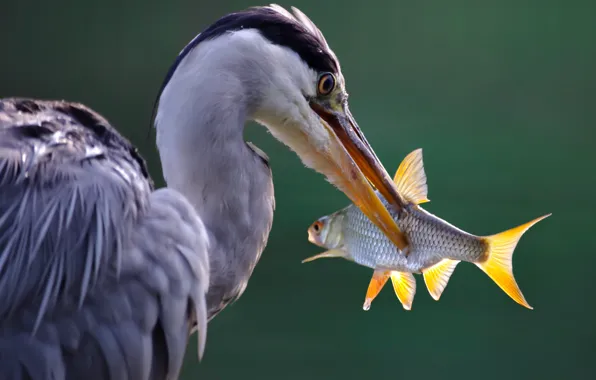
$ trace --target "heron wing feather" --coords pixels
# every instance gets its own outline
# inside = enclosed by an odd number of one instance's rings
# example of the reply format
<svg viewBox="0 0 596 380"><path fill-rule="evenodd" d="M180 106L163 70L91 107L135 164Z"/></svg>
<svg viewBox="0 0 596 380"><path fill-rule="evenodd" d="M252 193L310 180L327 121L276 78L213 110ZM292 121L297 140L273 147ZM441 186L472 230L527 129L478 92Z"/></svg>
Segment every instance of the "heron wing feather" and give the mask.
<svg viewBox="0 0 596 380"><path fill-rule="evenodd" d="M1 99L0 104L0 265L0 379L165 379L168 375L177 378L191 327L199 324L199 337L203 345L206 331L205 293L209 282L208 241L204 227L191 206L180 194L168 189L154 191L144 162L130 143L122 137L98 114L80 104L22 99Z"/></svg>

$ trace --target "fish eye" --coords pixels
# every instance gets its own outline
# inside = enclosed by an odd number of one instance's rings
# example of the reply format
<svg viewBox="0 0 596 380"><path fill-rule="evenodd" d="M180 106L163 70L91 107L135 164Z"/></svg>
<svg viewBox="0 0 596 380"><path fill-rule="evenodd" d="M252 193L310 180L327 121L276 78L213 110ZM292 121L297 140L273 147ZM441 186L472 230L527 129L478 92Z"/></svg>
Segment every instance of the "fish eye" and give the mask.
<svg viewBox="0 0 596 380"><path fill-rule="evenodd" d="M313 228L315 232L320 232L320 231L322 228L322 223L319 221L317 221L313 224Z"/></svg>
<svg viewBox="0 0 596 380"><path fill-rule="evenodd" d="M319 78L317 88L318 94L324 96L328 95L335 89L336 85L336 80L333 74L331 73L323 73Z"/></svg>

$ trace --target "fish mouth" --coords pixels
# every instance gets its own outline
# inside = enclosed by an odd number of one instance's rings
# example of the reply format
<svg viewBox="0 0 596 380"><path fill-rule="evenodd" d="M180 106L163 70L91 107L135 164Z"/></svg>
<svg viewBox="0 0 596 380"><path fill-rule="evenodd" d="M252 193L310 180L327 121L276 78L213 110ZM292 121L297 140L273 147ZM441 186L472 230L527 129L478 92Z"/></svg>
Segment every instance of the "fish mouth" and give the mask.
<svg viewBox="0 0 596 380"><path fill-rule="evenodd" d="M323 247L323 244L321 240L317 235L318 234L314 233L310 228L308 231L308 241L313 244L320 247Z"/></svg>
<svg viewBox="0 0 596 380"><path fill-rule="evenodd" d="M398 192L391 178L377 157L348 108L347 103L335 108L315 102L311 102L310 107L319 116L321 123L328 131L331 137L326 148L327 158L334 162L333 168L331 175L327 175L328 180L341 190L401 251L407 247L407 239L400 230L390 213L376 194L373 185L394 208L394 212L400 213L403 209L405 204Z"/></svg>

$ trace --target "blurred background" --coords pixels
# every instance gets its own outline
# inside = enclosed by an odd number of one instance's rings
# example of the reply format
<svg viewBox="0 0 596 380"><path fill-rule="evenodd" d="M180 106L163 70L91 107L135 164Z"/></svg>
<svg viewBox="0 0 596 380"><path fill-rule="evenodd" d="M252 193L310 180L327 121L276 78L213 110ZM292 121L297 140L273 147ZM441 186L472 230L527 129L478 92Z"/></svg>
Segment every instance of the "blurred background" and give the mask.
<svg viewBox="0 0 596 380"><path fill-rule="evenodd" d="M416 148L423 148L431 202L424 207L470 233L492 235L551 211L553 216L531 229L521 240L514 256L514 274L534 311L527 310L513 302L481 270L470 264L459 265L439 303L432 300L418 275L418 292L411 312L404 311L389 285L365 313L361 306L372 271L343 260L323 260L301 266L301 260L322 250L307 242L306 228L317 218L347 205L348 199L316 173L304 168L297 157L255 124L246 129L246 137L270 155L278 207L268 245L243 297L211 322L205 359L197 364L195 339L191 339L182 379L361 379L367 377L489 379L586 379L596 377L595 227L596 85L595 3L503 0L478 2L296 0L279 4L297 6L316 22L341 61L355 117L389 173L393 174L403 157ZM0 95L66 99L86 103L109 119L146 157L158 186L164 185L153 137L148 135L152 104L168 67L185 44L210 23L229 12L264 3L225 0L103 1L2 1L0 9Z"/></svg>

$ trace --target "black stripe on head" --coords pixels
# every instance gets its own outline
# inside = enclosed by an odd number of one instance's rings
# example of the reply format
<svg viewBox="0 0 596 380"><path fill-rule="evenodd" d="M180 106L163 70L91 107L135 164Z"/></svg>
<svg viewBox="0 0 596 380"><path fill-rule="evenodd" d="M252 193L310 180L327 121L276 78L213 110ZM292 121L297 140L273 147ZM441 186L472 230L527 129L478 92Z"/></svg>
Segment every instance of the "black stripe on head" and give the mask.
<svg viewBox="0 0 596 380"><path fill-rule="evenodd" d="M229 14L219 19L194 38L179 54L166 75L157 97L153 111L154 117L159 98L182 60L197 46L202 42L222 35L227 32L245 29L256 29L271 43L286 47L296 52L307 65L317 72L338 72L338 64L334 56L328 49L327 45L322 36L317 35L308 30L304 25L295 19L289 17L270 7L255 7L238 12Z"/></svg>

